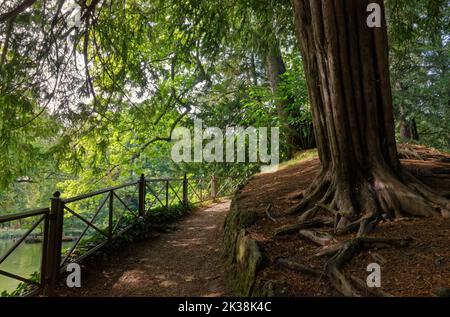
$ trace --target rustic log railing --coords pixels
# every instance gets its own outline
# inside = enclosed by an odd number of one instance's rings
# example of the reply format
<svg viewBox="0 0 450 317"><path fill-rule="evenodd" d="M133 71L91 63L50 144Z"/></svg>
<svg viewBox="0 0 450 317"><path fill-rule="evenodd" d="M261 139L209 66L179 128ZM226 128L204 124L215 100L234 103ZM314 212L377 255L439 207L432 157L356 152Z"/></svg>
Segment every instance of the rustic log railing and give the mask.
<svg viewBox="0 0 450 317"><path fill-rule="evenodd" d="M0 275L11 278L35 287L28 295L35 295L41 293L48 296L54 295L57 282L69 263L76 263L81 261L118 237L122 235L155 209L169 210L172 206L180 206L187 209L189 205L232 195L242 180L230 177L194 178L172 178L148 179L142 174L138 181L100 190L70 198L62 199L60 192L55 192L51 200L51 208L44 208L11 215L0 216L0 227L9 222L37 217L37 219L21 237L2 255L0 253L0 266L29 236L37 227L42 226L42 249L39 282L0 269ZM71 218L81 221L85 226L73 244L66 252L62 251L64 228L64 224ZM93 230L103 238L92 245L84 252L77 254L76 250L89 230ZM100 202L92 216L88 217L79 210L84 208L82 202L90 199L94 199ZM103 209L107 209L106 228L95 223ZM124 222L126 215L131 215L133 221ZM90 204L87 209L94 209ZM126 191L125 195L120 191ZM120 215L119 209L123 210Z"/></svg>

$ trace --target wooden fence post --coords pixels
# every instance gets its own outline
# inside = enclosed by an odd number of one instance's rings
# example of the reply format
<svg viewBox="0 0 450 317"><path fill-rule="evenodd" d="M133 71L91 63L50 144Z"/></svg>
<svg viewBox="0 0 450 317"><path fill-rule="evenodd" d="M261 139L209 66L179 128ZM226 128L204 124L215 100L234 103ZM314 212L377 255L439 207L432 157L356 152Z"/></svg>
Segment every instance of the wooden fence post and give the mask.
<svg viewBox="0 0 450 317"><path fill-rule="evenodd" d="M165 185L166 196L165 199L166 206L166 210L169 210L169 181L167 178Z"/></svg>
<svg viewBox="0 0 450 317"><path fill-rule="evenodd" d="M139 216L143 217L145 214L145 175L143 174L142 173L139 182L139 200L138 204L139 212Z"/></svg>
<svg viewBox="0 0 450 317"><path fill-rule="evenodd" d="M217 180L214 174L211 178L211 196L212 200L215 200L217 195Z"/></svg>
<svg viewBox="0 0 450 317"><path fill-rule="evenodd" d="M112 189L110 192L109 200L108 219L108 240L110 240L111 241L113 237L113 221L114 203L114 192Z"/></svg>
<svg viewBox="0 0 450 317"><path fill-rule="evenodd" d="M183 202L184 208L187 208L189 203L188 200L188 182L186 173L185 172L183 179Z"/></svg>
<svg viewBox="0 0 450 317"><path fill-rule="evenodd" d="M47 259L48 251L49 234L50 214L50 209L48 209L44 221L44 225L42 235L43 235L43 239L41 257L40 278L41 283L44 293L45 293L46 286L48 282L48 257Z"/></svg>
<svg viewBox="0 0 450 317"><path fill-rule="evenodd" d="M47 254L46 267L44 270L46 275L45 279L44 292L44 296L54 296L56 285L59 277L61 254L63 227L64 205L60 197L60 192L56 191L51 201L51 205L50 212L48 216L49 221L48 226L48 230L46 233L48 236L46 256Z"/></svg>

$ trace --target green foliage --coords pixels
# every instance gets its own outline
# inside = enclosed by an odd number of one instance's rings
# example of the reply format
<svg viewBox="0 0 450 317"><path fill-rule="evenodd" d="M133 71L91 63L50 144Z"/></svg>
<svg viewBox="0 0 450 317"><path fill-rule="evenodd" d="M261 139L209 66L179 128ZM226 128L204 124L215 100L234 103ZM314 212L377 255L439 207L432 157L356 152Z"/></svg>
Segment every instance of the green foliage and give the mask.
<svg viewBox="0 0 450 317"><path fill-rule="evenodd" d="M283 125L275 107L281 101L286 107L287 121L304 139L312 138L307 86L293 26L290 1L222 0L218 1L174 0L141 1L137 0L99 1L95 8L82 7L83 17L78 28L71 29L57 3L40 1L16 17L0 69L0 213L47 205L53 191L60 190L67 197L134 180L143 172L148 177L181 176L185 173L201 176L216 175L249 175L259 170L259 164L175 164L170 158L171 143L166 141L175 125L192 128L194 117L202 118L206 125L224 129L229 126L273 127ZM388 0L392 82L397 120L415 118L422 143L448 151L450 118L449 109L449 6L446 0L414 1ZM277 90L273 92L268 82L266 56L275 49L279 49L286 67ZM288 147L286 138L283 134L280 146L282 159L287 157ZM0 25L0 37L3 44L8 32L7 24ZM7 3L4 10L12 9L15 3Z"/></svg>
<svg viewBox="0 0 450 317"><path fill-rule="evenodd" d="M36 175L36 171L44 172L51 169L51 164L48 164L49 157L48 152L53 135L57 132L56 125L48 115L43 115L38 118L36 113L41 110L36 106L35 102L30 100L26 95L2 93L0 88L0 152L2 153L0 161L0 187L6 187L21 177L26 176L28 180Z"/></svg>
<svg viewBox="0 0 450 317"><path fill-rule="evenodd" d="M35 287L31 284L22 282L18 285L16 289L10 292L4 291L1 293L0 297L19 297L24 296L31 292L34 288ZM33 272L28 279L34 282L39 282L40 280L40 273L38 272Z"/></svg>
<svg viewBox="0 0 450 317"><path fill-rule="evenodd" d="M312 128L312 118L308 95L308 90L304 73L303 66L301 61L299 52L295 50L294 52L290 54L286 60L290 64L290 69L285 72L282 76L279 89L275 98L286 102L287 106L285 110L288 116L287 120L290 126L294 128L296 132L300 134L302 140L312 140L314 138Z"/></svg>
<svg viewBox="0 0 450 317"><path fill-rule="evenodd" d="M391 77L396 115L398 120L410 121L414 118L418 126L419 142L446 151L450 151L450 78L448 66L450 62L449 32L450 28L450 6L446 0L425 1L408 1L388 0L388 4L391 63Z"/></svg>

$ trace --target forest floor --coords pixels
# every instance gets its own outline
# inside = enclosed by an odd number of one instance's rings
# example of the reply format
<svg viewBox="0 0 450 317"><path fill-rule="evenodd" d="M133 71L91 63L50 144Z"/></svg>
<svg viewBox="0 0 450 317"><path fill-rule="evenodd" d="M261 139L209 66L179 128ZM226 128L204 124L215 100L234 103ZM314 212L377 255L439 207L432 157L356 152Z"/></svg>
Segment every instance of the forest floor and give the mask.
<svg viewBox="0 0 450 317"><path fill-rule="evenodd" d="M247 230L251 238L257 240L267 259L266 264L258 275L261 280L276 281L279 289L276 293L286 296L341 296L334 289L326 276L316 277L293 271L277 264L280 258L303 264L320 271L326 266L327 258L314 256L320 249L312 242L301 239L300 235L275 236L276 230L283 226L298 223L297 216L285 215L284 211L296 203L299 195L312 181L319 171L319 162L317 158L311 158L294 165L286 167L274 173L260 174L252 178L239 194L239 210L247 210L259 213L259 220ZM351 261L343 270L346 276L353 275L365 281L370 273L367 269L368 264L375 262L381 266L381 290L395 296L435 296L435 292L440 288L450 288L450 219L437 218L399 219L392 222L381 222L371 236L383 238L414 239L408 248L389 248L362 252ZM399 145L402 166L412 172L425 183L448 198L450 193L450 155L415 145ZM339 241L350 240L352 234L335 237ZM266 210L269 205L273 206L268 217ZM363 291L362 295L371 296Z"/></svg>
<svg viewBox="0 0 450 317"><path fill-rule="evenodd" d="M107 257L106 261L97 260L82 267L82 287L70 289L61 285L58 291L59 296L79 297L83 296L98 297L123 297L127 296L148 297L198 296L202 297L227 296L231 295L227 280L226 268L223 262L222 237L222 229L225 217L229 210L230 200L224 200L206 207L200 207L177 222L170 232L161 234L158 238L146 240L129 244L125 249L121 249Z"/></svg>

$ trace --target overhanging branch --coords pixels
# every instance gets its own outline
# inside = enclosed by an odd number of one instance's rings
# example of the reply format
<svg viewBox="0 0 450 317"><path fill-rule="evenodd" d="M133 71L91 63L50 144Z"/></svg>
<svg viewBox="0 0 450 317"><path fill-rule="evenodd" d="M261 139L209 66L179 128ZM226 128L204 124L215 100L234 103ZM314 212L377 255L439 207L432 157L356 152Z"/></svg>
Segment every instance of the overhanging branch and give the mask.
<svg viewBox="0 0 450 317"><path fill-rule="evenodd" d="M154 143L160 141L170 142L171 140L171 136L174 130L178 124L191 110L191 106L187 105L185 111L178 116L176 120L172 123L169 134L167 137L156 137L150 140L143 145L140 149L138 153L136 153L132 156L132 160L138 157L139 157L143 150L144 150L149 146Z"/></svg>

